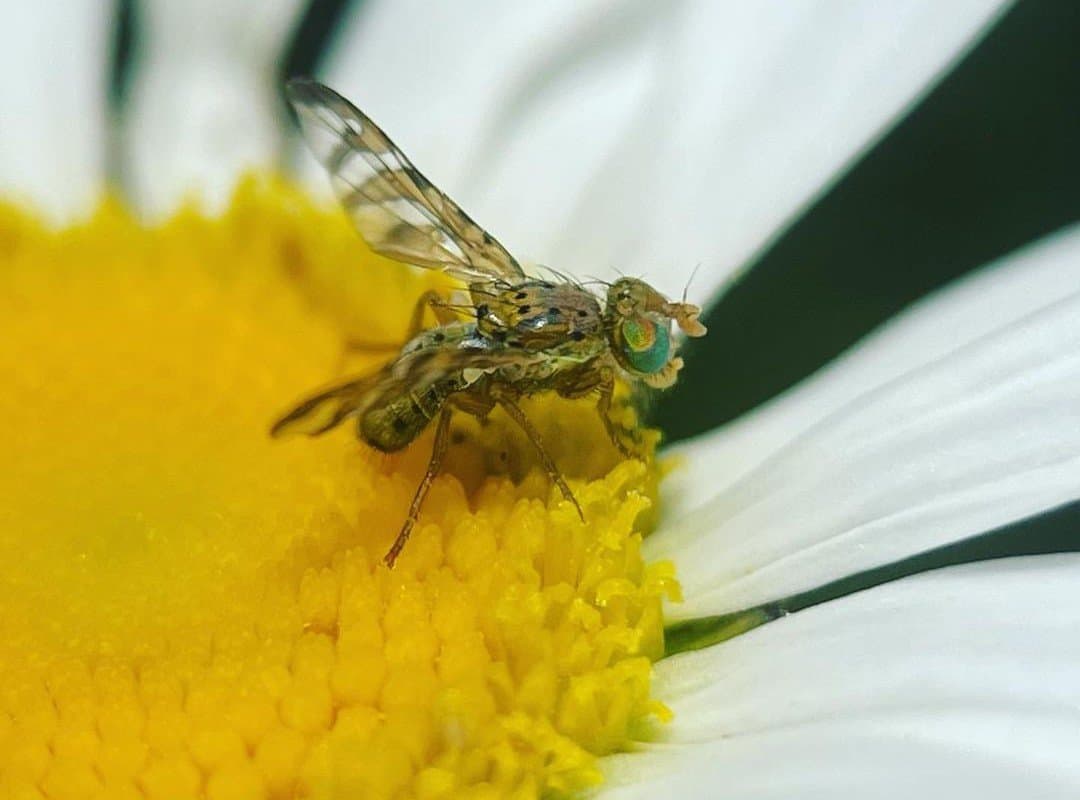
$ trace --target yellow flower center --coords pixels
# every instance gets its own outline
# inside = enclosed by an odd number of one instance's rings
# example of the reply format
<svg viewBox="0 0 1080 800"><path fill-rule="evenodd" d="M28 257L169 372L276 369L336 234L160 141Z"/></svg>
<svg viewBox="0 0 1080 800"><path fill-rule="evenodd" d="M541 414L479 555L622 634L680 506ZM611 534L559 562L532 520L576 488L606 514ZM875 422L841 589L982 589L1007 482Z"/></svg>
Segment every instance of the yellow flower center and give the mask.
<svg viewBox="0 0 1080 800"><path fill-rule="evenodd" d="M485 425L458 417L444 473L435 483L412 538L393 571L381 564L426 465L431 435L394 458L373 453L343 428L319 439L272 441L267 425L306 392L343 374L372 369L374 356L342 358L342 340L399 341L416 296L440 281L367 254L341 218L315 209L290 190L251 181L218 221L187 212L159 227L145 228L109 203L87 225L52 233L15 208L0 209L0 615L0 797L230 798L535 797L574 792L599 781L596 757L625 747L667 711L649 695L650 662L662 654L661 595L678 593L669 564L644 565L639 548L657 482L656 464L619 459L588 404L538 398L527 406L585 510L585 524L551 486L524 439L498 413Z"/></svg>

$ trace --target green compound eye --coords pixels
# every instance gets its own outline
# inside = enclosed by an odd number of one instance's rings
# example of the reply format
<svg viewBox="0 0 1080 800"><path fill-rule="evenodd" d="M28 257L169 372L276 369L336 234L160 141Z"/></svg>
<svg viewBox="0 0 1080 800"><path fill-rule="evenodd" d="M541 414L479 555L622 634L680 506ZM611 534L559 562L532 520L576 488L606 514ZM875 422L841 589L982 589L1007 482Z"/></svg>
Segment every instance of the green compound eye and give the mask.
<svg viewBox="0 0 1080 800"><path fill-rule="evenodd" d="M644 317L633 317L622 321L621 328L622 350L627 361L633 370L645 374L651 374L660 371L668 362L671 351L670 333L665 326L659 325Z"/></svg>

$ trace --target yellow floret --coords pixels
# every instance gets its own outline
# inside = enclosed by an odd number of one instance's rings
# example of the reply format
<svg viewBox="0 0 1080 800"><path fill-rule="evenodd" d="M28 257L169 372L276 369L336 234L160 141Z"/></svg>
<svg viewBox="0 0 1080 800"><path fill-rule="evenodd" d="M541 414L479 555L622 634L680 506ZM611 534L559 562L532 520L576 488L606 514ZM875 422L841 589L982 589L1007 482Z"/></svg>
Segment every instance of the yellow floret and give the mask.
<svg viewBox="0 0 1080 800"><path fill-rule="evenodd" d="M161 226L145 228L112 203L83 225L53 233L19 210L0 207L0 628L0 796L14 798L530 798L576 792L600 781L597 757L621 749L667 711L650 696L650 665L662 652L661 595L678 593L669 564L645 565L639 550L659 479L656 464L618 458L589 405L538 397L526 405L585 510L585 523L551 486L524 438L502 417L457 419L444 473L434 484L412 538L392 571L380 559L398 530L430 452L430 432L400 456L379 456L342 429L320 438L273 442L267 426L304 393L341 375L373 369L373 356L344 358L342 341L399 342L416 296L443 280L371 256L338 215L322 212L288 189L251 181L220 220L185 212Z"/></svg>

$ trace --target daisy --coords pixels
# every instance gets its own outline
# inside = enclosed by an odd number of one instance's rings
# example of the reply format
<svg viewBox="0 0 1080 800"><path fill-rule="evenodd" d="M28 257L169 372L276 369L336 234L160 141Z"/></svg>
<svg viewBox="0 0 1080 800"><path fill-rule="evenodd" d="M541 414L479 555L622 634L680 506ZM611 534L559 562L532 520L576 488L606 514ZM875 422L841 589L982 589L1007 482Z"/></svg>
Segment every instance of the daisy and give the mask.
<svg viewBox="0 0 1080 800"><path fill-rule="evenodd" d="M466 428L458 465L433 494L427 524L394 573L374 570L364 534L388 536L422 456L376 464L343 437L275 451L262 439L275 397L327 375L343 327L369 336L399 333L409 297L437 278L410 276L358 254L343 223L287 190L250 182L230 201L235 174L280 152L271 65L299 11L295 5L214 3L198 12L152 1L141 11L147 35L123 122L123 179L145 214L166 214L192 189L227 211L218 222L187 211L149 230L108 204L90 222L55 235L24 211L5 211L0 247L9 263L3 300L15 330L0 358L15 387L6 409L19 466L8 465L5 592L4 790L35 796L369 796L535 793L599 787L599 796L781 797L1073 796L1078 782L1073 584L1080 566L1072 555L997 560L920 574L820 604L817 590L854 575L972 538L1075 500L1080 490L1078 232L1067 228L917 304L808 381L725 428L673 448L678 461L656 498L656 465L614 460L587 446L568 470L601 523L583 529L504 432ZM362 103L419 165L514 252L582 275L619 267L677 297L698 262L694 293L712 295L986 29L1000 9L993 3L754 7L714 4L569 3L523 8L477 2L442 6L405 2L366 5L346 17L320 78ZM104 178L104 21L89 3L63 16L20 7L8 50L34 56L33 27L67 46L40 71L3 77L14 88L1 173L8 196L28 197L59 219L91 209ZM602 442L583 415L540 401L534 413L566 441ZM508 672L502 690L464 680L495 662ZM463 743L452 760L425 760L447 736ZM87 131L61 148L42 131ZM493 609L475 603L477 580L499 601ZM666 597L667 657L661 656L660 599ZM431 730L428 703L455 725ZM640 538L652 502L658 502L655 532ZM88 534L76 520L105 520ZM41 588L50 573L65 590Z"/></svg>

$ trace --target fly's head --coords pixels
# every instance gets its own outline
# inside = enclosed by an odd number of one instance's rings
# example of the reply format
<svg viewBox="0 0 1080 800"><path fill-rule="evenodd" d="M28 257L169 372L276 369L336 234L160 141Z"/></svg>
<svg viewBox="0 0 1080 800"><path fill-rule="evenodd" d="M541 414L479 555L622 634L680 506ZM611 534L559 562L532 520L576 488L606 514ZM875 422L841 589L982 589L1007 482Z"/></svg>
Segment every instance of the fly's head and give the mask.
<svg viewBox="0 0 1080 800"><path fill-rule="evenodd" d="M665 388L674 384L684 361L675 354L677 348L672 333L673 322L689 337L705 336L706 328L699 320L700 308L685 302L672 302L643 281L632 278L621 278L612 284L608 290L604 315L605 327L612 352L619 364L629 373L655 388Z"/></svg>

